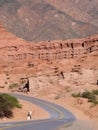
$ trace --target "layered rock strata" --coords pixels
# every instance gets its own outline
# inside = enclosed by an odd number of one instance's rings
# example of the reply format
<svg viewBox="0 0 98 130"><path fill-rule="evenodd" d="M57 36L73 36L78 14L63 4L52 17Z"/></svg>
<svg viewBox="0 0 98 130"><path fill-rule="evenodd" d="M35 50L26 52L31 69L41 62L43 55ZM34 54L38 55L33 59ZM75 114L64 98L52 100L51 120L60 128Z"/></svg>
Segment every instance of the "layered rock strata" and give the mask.
<svg viewBox="0 0 98 130"><path fill-rule="evenodd" d="M63 60L69 59L73 59L86 56L91 53L96 52L98 52L98 35L84 39L77 39L62 41L45 41L36 43L28 42L25 41L19 38L8 32L4 29L2 25L0 25L0 64L1 68L5 67L12 67L11 69L15 67L22 67L22 65L25 67L37 68L36 67L44 62L44 63L48 63L48 64Z"/></svg>

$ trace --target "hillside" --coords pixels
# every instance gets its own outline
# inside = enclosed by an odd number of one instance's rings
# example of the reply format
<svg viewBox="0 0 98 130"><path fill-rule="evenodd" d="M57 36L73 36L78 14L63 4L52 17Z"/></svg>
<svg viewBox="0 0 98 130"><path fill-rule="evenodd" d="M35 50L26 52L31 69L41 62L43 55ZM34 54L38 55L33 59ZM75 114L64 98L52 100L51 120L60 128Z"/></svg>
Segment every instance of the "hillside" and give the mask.
<svg viewBox="0 0 98 130"><path fill-rule="evenodd" d="M97 64L97 60L94 60L98 58L97 56L98 48L98 35L91 37L79 39L75 39L63 41L59 40L60 41L50 41L40 42L36 44L36 42L28 42L19 38L8 32L6 30L1 24L0 27L0 64L3 72L5 71L8 66L10 68L6 70L13 74L15 69L19 70L14 73L18 73L19 73L23 72L24 68L28 71L28 73L32 71L33 73L43 71L44 74L45 69L47 74L48 74L48 69L50 74L54 72L57 68L62 69L59 71L65 71L69 69L70 71L70 65L71 65L71 67L76 64L80 64L82 66L96 69L98 67ZM70 62L72 62L72 64L65 66ZM64 68L61 67L64 66ZM87 61L88 59L88 63ZM89 63L90 61L90 65Z"/></svg>
<svg viewBox="0 0 98 130"><path fill-rule="evenodd" d="M86 91L88 90L91 91L98 88L97 82L98 78L98 35L90 37L80 39L76 39L61 41L63 40L55 41L48 41L40 42L36 44L36 42L28 42L24 40L17 37L9 32L0 24L0 92L13 92L18 90L18 88L11 90L10 91L9 86L12 84L18 83L19 87L23 87L22 80L24 80L29 77L30 87L30 96L34 96L39 98L43 98L54 102L61 105L66 108L67 108L71 111L74 112L78 119L97 119L98 117L98 105L94 106L93 107L91 103L88 103L86 99L80 98L74 99L71 95L72 93L76 93ZM24 93L19 92L22 94ZM81 102L82 104L79 103Z"/></svg>
<svg viewBox="0 0 98 130"><path fill-rule="evenodd" d="M73 94L81 93L87 91L98 90L98 26L98 0L0 0L0 64L0 92L15 92L19 94L23 94L35 97L40 98L54 102L68 109L75 114L76 118L80 120L87 120L89 119L94 121L96 119L98 123L98 105L88 102L87 99L79 97L77 98L72 97L72 93ZM21 111L21 117L25 117L20 119L19 111L14 110L15 115L12 119L7 121L26 120L25 116L30 108L31 106L34 110L34 119L43 118L48 116L42 110L25 102L21 101L24 107ZM30 92L28 93L23 92L19 91L19 88L23 88L24 82L28 77L30 85ZM12 89L8 86L18 84L18 87ZM98 94L97 97L97 102L98 100Z"/></svg>
<svg viewBox="0 0 98 130"><path fill-rule="evenodd" d="M68 39L85 37L93 35L98 34L98 1L96 0L69 0L27 0L0 0L0 19L3 23L4 25L9 31L22 38L29 41L35 41L56 40L63 40Z"/></svg>

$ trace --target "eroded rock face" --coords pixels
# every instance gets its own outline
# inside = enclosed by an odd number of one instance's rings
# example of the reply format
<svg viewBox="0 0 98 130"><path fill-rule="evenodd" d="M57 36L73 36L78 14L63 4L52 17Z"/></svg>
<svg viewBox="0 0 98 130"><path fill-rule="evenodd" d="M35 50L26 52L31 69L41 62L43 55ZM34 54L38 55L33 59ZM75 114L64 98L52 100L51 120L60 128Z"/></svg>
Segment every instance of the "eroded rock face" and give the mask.
<svg viewBox="0 0 98 130"><path fill-rule="evenodd" d="M4 47L3 49L9 52L9 54L7 56L8 61L14 61L14 62L16 61L27 60L31 59L34 63L35 60L48 61L54 60L74 58L76 57L85 55L91 53L95 51L98 51L98 41L97 37L96 39L91 38L93 39L87 39L80 41L77 40L76 43L74 40L68 41L60 41L54 42L56 41L48 42L38 43L38 45L35 44L35 45L32 44L24 46L24 50L23 52L20 52L21 49L23 49L23 46L18 47L16 46ZM18 53L15 53L16 52Z"/></svg>
<svg viewBox="0 0 98 130"><path fill-rule="evenodd" d="M0 25L0 65L3 71L8 67L9 69L6 71L12 71L16 69L20 70L19 73L25 69L26 71L29 67L29 69L31 72L35 72L43 69L44 65L49 67L47 68L49 69L45 69L49 71L50 63L51 65L56 72L57 70L57 69L59 65L58 63L63 61L66 60L64 61L71 59L69 60L74 60L78 58L86 57L86 56L95 52L96 54L98 51L98 35L97 35L93 37L89 37L85 39L77 39L62 41L51 41L41 42L37 43L27 42L19 38L8 32L4 29L2 25ZM16 72L17 74L17 71Z"/></svg>

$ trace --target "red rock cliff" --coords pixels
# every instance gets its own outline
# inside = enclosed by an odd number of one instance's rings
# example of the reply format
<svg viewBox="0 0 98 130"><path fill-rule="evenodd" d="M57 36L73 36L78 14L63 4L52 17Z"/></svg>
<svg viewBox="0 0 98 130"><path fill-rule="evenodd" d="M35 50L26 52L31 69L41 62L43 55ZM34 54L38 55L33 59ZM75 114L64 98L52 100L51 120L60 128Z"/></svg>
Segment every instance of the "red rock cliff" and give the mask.
<svg viewBox="0 0 98 130"><path fill-rule="evenodd" d="M34 69L44 63L45 64L49 64L54 63L58 61L69 59L73 59L86 56L94 52L98 52L98 35L84 39L77 39L62 41L45 41L37 43L27 42L19 38L8 32L4 29L2 25L0 25L0 64L1 68L10 67L12 71L14 67L15 70L15 67L31 67L33 70L34 72Z"/></svg>

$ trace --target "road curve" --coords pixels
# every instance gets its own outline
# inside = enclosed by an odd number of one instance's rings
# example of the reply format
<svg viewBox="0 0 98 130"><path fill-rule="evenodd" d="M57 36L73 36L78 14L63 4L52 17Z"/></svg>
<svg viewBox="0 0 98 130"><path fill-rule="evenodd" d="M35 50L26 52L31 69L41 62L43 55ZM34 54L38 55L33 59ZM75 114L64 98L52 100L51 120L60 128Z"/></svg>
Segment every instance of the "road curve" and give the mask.
<svg viewBox="0 0 98 130"><path fill-rule="evenodd" d="M22 95L16 94L10 94L20 99L28 101L39 106L45 110L49 113L50 117L46 119L39 120L33 121L35 120L27 121L16 122L4 123L0 124L0 130L54 130L60 126L66 123L66 124L69 123L74 122L72 121L76 120L75 116L69 111L58 105L44 100L35 98L34 97L30 97Z"/></svg>

